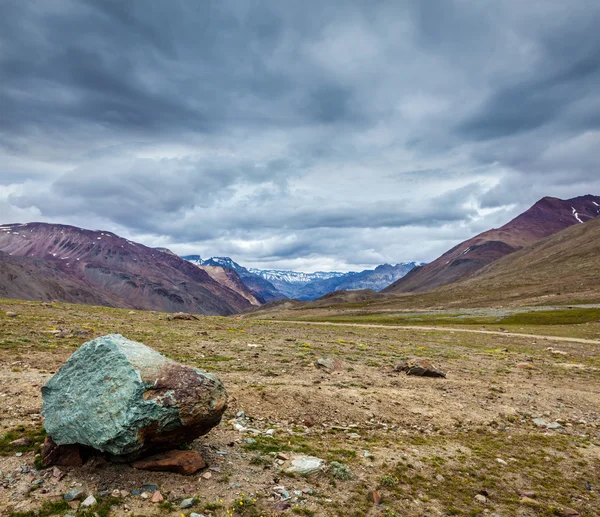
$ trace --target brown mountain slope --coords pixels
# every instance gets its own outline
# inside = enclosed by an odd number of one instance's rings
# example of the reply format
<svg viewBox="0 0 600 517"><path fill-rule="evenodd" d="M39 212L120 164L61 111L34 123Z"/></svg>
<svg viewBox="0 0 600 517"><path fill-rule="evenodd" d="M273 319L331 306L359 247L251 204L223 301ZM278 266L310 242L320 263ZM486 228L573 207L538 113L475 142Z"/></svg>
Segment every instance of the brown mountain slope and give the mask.
<svg viewBox="0 0 600 517"><path fill-rule="evenodd" d="M0 225L0 250L14 256L28 257L44 260L53 269L70 278L73 284L82 286L93 291L104 305L173 312L180 311L208 314L228 315L243 311L250 306L250 302L243 296L216 281L204 271L175 255L163 252L129 241L109 232L92 231L70 226L39 223Z"/></svg>
<svg viewBox="0 0 600 517"><path fill-rule="evenodd" d="M445 286L423 295L424 299L429 294L440 300L453 303L470 305L486 304L491 301L505 303L513 301L532 303L557 303L600 302L600 217L584 224L576 225L532 244L485 267L466 280Z"/></svg>
<svg viewBox="0 0 600 517"><path fill-rule="evenodd" d="M259 306L266 302L256 293L252 292L242 281L238 274L234 270L218 266L196 266L206 272L215 280L221 284L236 292L246 299L253 306Z"/></svg>
<svg viewBox="0 0 600 517"><path fill-rule="evenodd" d="M483 267L538 240L558 232L573 225L577 225L600 216L600 197L588 195L566 200L548 197L543 198L526 211L500 228L487 231L459 244L429 264L413 270L409 274L387 287L383 292L393 293L412 292L422 292L467 278Z"/></svg>
<svg viewBox="0 0 600 517"><path fill-rule="evenodd" d="M90 286L86 285L43 260L26 257L14 257L0 251L0 298L15 298L27 300L37 300L46 301L59 300L71 303L82 303L98 305L113 305L107 298L96 293ZM116 300L113 306L117 306Z"/></svg>

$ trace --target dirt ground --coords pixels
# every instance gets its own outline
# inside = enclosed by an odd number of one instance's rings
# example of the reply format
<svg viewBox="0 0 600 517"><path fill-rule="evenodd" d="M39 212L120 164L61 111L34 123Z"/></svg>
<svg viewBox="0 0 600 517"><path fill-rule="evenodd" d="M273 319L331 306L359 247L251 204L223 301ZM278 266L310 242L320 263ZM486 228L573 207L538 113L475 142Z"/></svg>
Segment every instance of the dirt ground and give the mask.
<svg viewBox="0 0 600 517"><path fill-rule="evenodd" d="M37 516L64 515L188 515L192 512L205 515L409 516L478 515L501 516L600 515L600 365L597 343L556 341L527 336L458 332L454 330L428 330L310 325L231 318L202 317L197 321L167 320L165 314L63 304L5 301L0 301L0 433L4 436L0 453L0 514ZM52 469L35 470L36 446L23 451L8 445L8 438L29 434L41 439L41 387L80 344L107 333L118 333L143 343L180 362L217 373L229 392L229 407L221 424L191 445L203 454L210 468L193 476L139 471L94 456L81 468L60 468L65 476L59 481ZM308 478L286 476L281 465L295 453L322 457L328 467L319 475ZM445 379L414 377L392 371L395 364L413 358L428 358L448 375ZM89 513L61 501L63 494L74 486L97 497L99 504ZM157 485L166 502L157 505L131 492L151 483ZM332 371L315 367L317 357L337 358L342 368ZM241 433L231 426L235 419L262 434ZM180 500L193 495L197 500L191 509L180 509ZM383 502L375 505L367 495L377 489ZM87 336L73 336L72 330L88 331ZM6 317L7 310L19 313L17 317Z"/></svg>

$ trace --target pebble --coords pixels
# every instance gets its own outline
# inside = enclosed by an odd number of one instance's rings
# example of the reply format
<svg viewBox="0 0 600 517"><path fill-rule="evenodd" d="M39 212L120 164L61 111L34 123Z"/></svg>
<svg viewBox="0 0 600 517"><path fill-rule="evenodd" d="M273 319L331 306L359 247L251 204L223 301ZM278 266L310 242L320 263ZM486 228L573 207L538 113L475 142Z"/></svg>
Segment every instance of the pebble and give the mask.
<svg viewBox="0 0 600 517"><path fill-rule="evenodd" d="M90 507L98 503L97 502L97 501L93 495L89 495L81 504L81 506L86 507Z"/></svg>
<svg viewBox="0 0 600 517"><path fill-rule="evenodd" d="M194 497L190 498L183 499L180 503L180 508L184 509L191 508L194 504L196 501Z"/></svg>
<svg viewBox="0 0 600 517"><path fill-rule="evenodd" d="M273 436L275 434L275 430L273 429L269 429L265 431L264 434L269 436Z"/></svg>
<svg viewBox="0 0 600 517"><path fill-rule="evenodd" d="M142 491L143 490L137 489L135 489L131 491L131 495L137 496L135 495L141 495Z"/></svg>
<svg viewBox="0 0 600 517"><path fill-rule="evenodd" d="M496 458L496 461L500 464L504 466L506 466L509 464L506 461L500 458Z"/></svg>
<svg viewBox="0 0 600 517"><path fill-rule="evenodd" d="M142 490L148 492L154 492L158 490L158 485L154 484L146 484L142 485Z"/></svg>
<svg viewBox="0 0 600 517"><path fill-rule="evenodd" d="M83 494L82 490L77 489L73 488L75 489L71 489L63 496L64 500L69 502L72 501L79 499Z"/></svg>
<svg viewBox="0 0 600 517"><path fill-rule="evenodd" d="M23 455L23 453L21 452L17 452L16 455L16 457L22 457Z"/></svg>
<svg viewBox="0 0 600 517"><path fill-rule="evenodd" d="M157 490L155 490L151 498L151 502L154 503L158 503L164 501L164 498L161 493Z"/></svg>
<svg viewBox="0 0 600 517"><path fill-rule="evenodd" d="M475 497L475 499L478 503L485 504L489 501L488 500L485 496L481 494L477 494Z"/></svg>
<svg viewBox="0 0 600 517"><path fill-rule="evenodd" d="M148 499L149 498L149 494L146 492L142 492L140 495L140 497L144 499Z"/></svg>
<svg viewBox="0 0 600 517"><path fill-rule="evenodd" d="M211 478L212 476L211 472L206 472L202 474L201 478L207 480Z"/></svg>
<svg viewBox="0 0 600 517"><path fill-rule="evenodd" d="M189 516L190 517L206 517L202 514L199 514L194 512L191 512Z"/></svg>

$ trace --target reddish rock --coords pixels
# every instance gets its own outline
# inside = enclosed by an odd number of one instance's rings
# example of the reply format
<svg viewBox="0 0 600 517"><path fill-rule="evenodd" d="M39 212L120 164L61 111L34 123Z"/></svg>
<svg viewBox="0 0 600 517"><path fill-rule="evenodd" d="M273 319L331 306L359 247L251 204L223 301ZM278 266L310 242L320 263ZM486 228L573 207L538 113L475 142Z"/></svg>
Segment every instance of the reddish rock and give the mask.
<svg viewBox="0 0 600 517"><path fill-rule="evenodd" d="M15 446L26 446L31 445L32 441L29 437L23 437L18 439L17 439L10 442L10 445Z"/></svg>
<svg viewBox="0 0 600 517"><path fill-rule="evenodd" d="M59 445L55 444L51 437L47 436L41 448L41 456L42 466L46 467L53 466L79 467L83 465L83 460L81 456L79 445Z"/></svg>
<svg viewBox="0 0 600 517"><path fill-rule="evenodd" d="M164 497L162 495L159 491L155 491L152 496L150 500L153 503L158 503L164 501Z"/></svg>
<svg viewBox="0 0 600 517"><path fill-rule="evenodd" d="M573 509L569 508L564 508L563 511L563 516L568 517L576 517L580 516L580 513L577 511Z"/></svg>
<svg viewBox="0 0 600 517"><path fill-rule="evenodd" d="M207 466L206 463L198 451L190 450L172 450L164 453L157 454L141 460L136 461L131 464L136 469L155 471L166 471L178 473L184 475L190 475Z"/></svg>
<svg viewBox="0 0 600 517"><path fill-rule="evenodd" d="M523 497L534 498L536 494L533 490L517 490L517 494Z"/></svg>
<svg viewBox="0 0 600 517"><path fill-rule="evenodd" d="M368 497L369 501L376 505L380 505L382 501L382 497L380 493L376 490L372 490L368 493Z"/></svg>

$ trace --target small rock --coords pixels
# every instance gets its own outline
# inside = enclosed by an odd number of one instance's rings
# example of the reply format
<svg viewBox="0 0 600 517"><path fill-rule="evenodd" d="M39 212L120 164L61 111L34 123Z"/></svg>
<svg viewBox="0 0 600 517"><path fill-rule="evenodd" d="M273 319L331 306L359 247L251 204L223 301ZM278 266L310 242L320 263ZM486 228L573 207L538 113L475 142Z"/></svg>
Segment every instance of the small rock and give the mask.
<svg viewBox="0 0 600 517"><path fill-rule="evenodd" d="M172 316L173 319L178 320L198 320L198 317L194 316L195 315L179 312L178 313L174 313Z"/></svg>
<svg viewBox="0 0 600 517"><path fill-rule="evenodd" d="M157 490L155 490L150 500L153 503L158 503L164 501L164 499L161 493Z"/></svg>
<svg viewBox="0 0 600 517"><path fill-rule="evenodd" d="M68 502L77 500L81 498L83 494L83 493L80 489L73 488L68 491L68 492L64 494L63 499Z"/></svg>
<svg viewBox="0 0 600 517"><path fill-rule="evenodd" d="M142 494L142 490L138 489L135 489L131 491L131 495L137 496L135 495L140 495Z"/></svg>
<svg viewBox="0 0 600 517"><path fill-rule="evenodd" d="M531 370L536 370L538 369L536 366L531 363L527 362L521 362L523 363L518 363L517 362L516 367L520 369Z"/></svg>
<svg viewBox="0 0 600 517"><path fill-rule="evenodd" d="M96 504L97 504L97 500L95 499L93 495L89 495L81 504L81 506L86 507L90 507Z"/></svg>
<svg viewBox="0 0 600 517"><path fill-rule="evenodd" d="M289 456L282 452L278 452L276 455L276 458L282 460L289 460Z"/></svg>
<svg viewBox="0 0 600 517"><path fill-rule="evenodd" d="M79 446L75 444L69 445L57 445L50 436L47 436L41 448L41 458L42 466L47 467L55 465L61 466L78 467L83 466L83 461L80 452Z"/></svg>
<svg viewBox="0 0 600 517"><path fill-rule="evenodd" d="M546 428L549 429L553 430L562 429L564 428L561 424L555 421L556 422L551 422L546 425Z"/></svg>
<svg viewBox="0 0 600 517"><path fill-rule="evenodd" d="M274 506L276 511L284 511L290 508L291 506L291 504L287 502L281 502Z"/></svg>
<svg viewBox="0 0 600 517"><path fill-rule="evenodd" d="M368 496L369 501L376 505L380 505L382 502L382 497L380 493L376 490L373 490L369 491Z"/></svg>
<svg viewBox="0 0 600 517"><path fill-rule="evenodd" d="M196 500L193 496L192 498L188 498L184 499L180 502L180 508L185 509L190 508L195 504Z"/></svg>
<svg viewBox="0 0 600 517"><path fill-rule="evenodd" d="M268 436L273 436L275 434L275 430L273 429L269 429L265 431L264 434Z"/></svg>
<svg viewBox="0 0 600 517"><path fill-rule="evenodd" d="M194 512L191 512L189 516L190 517L206 517L202 514L199 514Z"/></svg>
<svg viewBox="0 0 600 517"><path fill-rule="evenodd" d="M534 498L536 495L536 493L532 490L517 490L517 494L523 497Z"/></svg>
<svg viewBox="0 0 600 517"><path fill-rule="evenodd" d="M23 455L23 453L22 452L18 452L14 455L16 455L16 457L22 457Z"/></svg>
<svg viewBox="0 0 600 517"><path fill-rule="evenodd" d="M536 418L534 418L533 421L534 424L539 427L546 427L547 425L547 421L544 419L540 417Z"/></svg>
<svg viewBox="0 0 600 517"><path fill-rule="evenodd" d="M324 460L313 456L301 455L293 456L290 465L283 470L287 474L295 474L306 477L318 474L319 472L323 470L325 464Z"/></svg>
<svg viewBox="0 0 600 517"><path fill-rule="evenodd" d="M211 472L204 472L201 477L202 479L207 480L211 479L212 475Z"/></svg>
<svg viewBox="0 0 600 517"><path fill-rule="evenodd" d="M526 496L522 496L524 497L521 497L520 502L521 504L525 504L533 506L539 506L540 504L539 502L534 499L531 498Z"/></svg>
<svg viewBox="0 0 600 517"><path fill-rule="evenodd" d="M54 477L59 481L63 479L65 475L65 473L61 471L58 467L53 467L52 472L53 477Z"/></svg>
<svg viewBox="0 0 600 517"><path fill-rule="evenodd" d="M140 495L140 497L144 499L148 499L150 497L148 493L146 492L142 492Z"/></svg>
<svg viewBox="0 0 600 517"><path fill-rule="evenodd" d="M575 517L580 516L580 513L577 511L573 509L569 508L564 508L563 511L563 516L568 517Z"/></svg>
<svg viewBox="0 0 600 517"><path fill-rule="evenodd" d="M475 499L478 503L483 504L487 504L488 500L485 496L481 494L477 494L475 497Z"/></svg>
<svg viewBox="0 0 600 517"><path fill-rule="evenodd" d="M173 450L167 452L158 454L141 460L136 461L131 464L133 468L152 471L166 471L173 472L185 475L190 475L206 467L206 463L199 452L194 450Z"/></svg>
<svg viewBox="0 0 600 517"><path fill-rule="evenodd" d="M496 458L496 461L500 464L504 466L506 466L509 464L506 461L500 458Z"/></svg>
<svg viewBox="0 0 600 517"><path fill-rule="evenodd" d="M6 314L7 317L17 317L18 315L18 313L11 311L7 311Z"/></svg>
<svg viewBox="0 0 600 517"><path fill-rule="evenodd" d="M335 358L323 357L318 357L315 362L315 367L333 371L338 371L343 369L342 363L339 359Z"/></svg>
<svg viewBox="0 0 600 517"><path fill-rule="evenodd" d="M446 373L433 366L429 360L425 359L418 359L413 361L409 361L396 365L393 370L395 372L404 372L408 375L430 377L446 378Z"/></svg>
<svg viewBox="0 0 600 517"><path fill-rule="evenodd" d="M10 442L10 445L15 446L27 446L31 445L32 441L29 437L23 437L18 439L17 439Z"/></svg>
<svg viewBox="0 0 600 517"><path fill-rule="evenodd" d="M145 484L143 485L142 486L142 490L145 491L150 492L154 492L158 490L158 485L154 484Z"/></svg>

